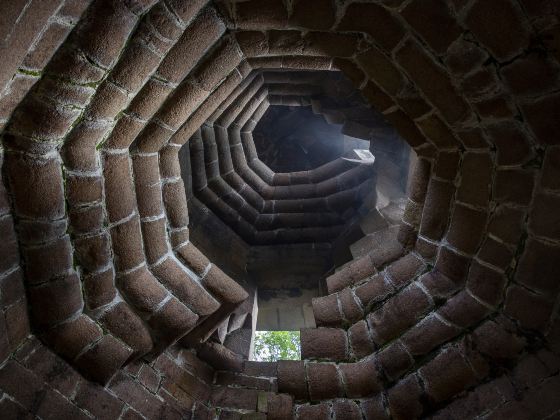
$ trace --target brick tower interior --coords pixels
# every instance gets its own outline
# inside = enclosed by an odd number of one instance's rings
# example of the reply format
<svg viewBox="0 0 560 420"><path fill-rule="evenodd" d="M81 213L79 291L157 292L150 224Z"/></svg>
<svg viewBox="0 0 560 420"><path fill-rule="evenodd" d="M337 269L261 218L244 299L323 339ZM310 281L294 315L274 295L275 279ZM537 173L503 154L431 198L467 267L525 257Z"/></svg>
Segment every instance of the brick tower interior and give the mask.
<svg viewBox="0 0 560 420"><path fill-rule="evenodd" d="M3 0L0 9L0 419L348 419L560 419L560 0ZM301 360L253 361L255 330L301 330Z"/></svg>

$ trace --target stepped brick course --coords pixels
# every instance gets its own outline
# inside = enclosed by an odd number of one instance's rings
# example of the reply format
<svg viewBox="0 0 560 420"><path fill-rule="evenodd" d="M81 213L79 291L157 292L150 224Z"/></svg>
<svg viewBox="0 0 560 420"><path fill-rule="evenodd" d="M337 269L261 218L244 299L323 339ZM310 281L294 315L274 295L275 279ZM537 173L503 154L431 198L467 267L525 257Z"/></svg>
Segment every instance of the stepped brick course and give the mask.
<svg viewBox="0 0 560 420"><path fill-rule="evenodd" d="M14 0L6 3L0 21L0 386L0 418L293 419L533 418L550 419L560 416L560 340L559 287L560 225L559 28L557 3L520 0L425 1L235 0L190 1L180 0ZM252 134L271 107L306 107L346 135L368 141L372 150L382 128L403 139L415 154L402 217L393 236L325 277L325 294L312 300L315 328L301 330L302 361L250 362L230 344L252 321L255 292L188 236L200 219L190 219L192 209L210 214L247 246L310 244L334 248L380 181L378 167L349 162L344 156L308 171L274 172L260 159Z"/></svg>

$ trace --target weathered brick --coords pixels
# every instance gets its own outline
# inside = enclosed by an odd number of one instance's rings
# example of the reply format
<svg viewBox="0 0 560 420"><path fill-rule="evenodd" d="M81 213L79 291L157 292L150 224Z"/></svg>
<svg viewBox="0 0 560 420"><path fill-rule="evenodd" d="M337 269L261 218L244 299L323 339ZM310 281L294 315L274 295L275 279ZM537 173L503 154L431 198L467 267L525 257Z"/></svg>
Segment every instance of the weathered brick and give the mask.
<svg viewBox="0 0 560 420"><path fill-rule="evenodd" d="M416 418L422 414L423 410L423 406L421 402L423 395L422 389L416 376L414 375L409 375L394 386L388 391L388 403L390 412L392 417L401 419Z"/></svg>
<svg viewBox="0 0 560 420"><path fill-rule="evenodd" d="M390 380L396 380L413 365L413 358L400 341L401 340L396 340L377 354L377 360L385 375Z"/></svg>
<svg viewBox="0 0 560 420"><path fill-rule="evenodd" d="M448 242L457 249L468 254L473 254L480 244L486 224L487 216L486 212L475 210L460 204L456 204L454 208L453 214L447 237Z"/></svg>
<svg viewBox="0 0 560 420"><path fill-rule="evenodd" d="M336 366L333 364L319 363L312 363L314 362L306 364L307 371L309 394L310 400L318 400L334 398L344 395L341 381Z"/></svg>
<svg viewBox="0 0 560 420"><path fill-rule="evenodd" d="M301 349L302 359L325 359L333 361L342 361L346 359L348 346L346 333L343 329L325 328L306 328L300 330L301 336Z"/></svg>
<svg viewBox="0 0 560 420"><path fill-rule="evenodd" d="M506 60L513 57L521 50L527 46L529 35L529 31L523 21L520 10L508 0L501 0L490 3L478 0L469 9L465 18L465 23L477 38L480 41L487 47L498 60Z"/></svg>
<svg viewBox="0 0 560 420"><path fill-rule="evenodd" d="M552 312L552 303L544 296L538 295L518 286L512 286L507 290L504 313L513 318L519 321L522 326L526 328L538 330L543 330L547 325Z"/></svg>
<svg viewBox="0 0 560 420"><path fill-rule="evenodd" d="M289 20L290 25L319 30L326 30L331 28L335 22L336 8L331 0L295 0L292 6L293 8Z"/></svg>
<svg viewBox="0 0 560 420"><path fill-rule="evenodd" d="M504 274L489 268L475 261L474 261L471 266L467 283L467 287L470 292L479 299L488 304L496 307L503 299L503 294L507 281L507 279Z"/></svg>

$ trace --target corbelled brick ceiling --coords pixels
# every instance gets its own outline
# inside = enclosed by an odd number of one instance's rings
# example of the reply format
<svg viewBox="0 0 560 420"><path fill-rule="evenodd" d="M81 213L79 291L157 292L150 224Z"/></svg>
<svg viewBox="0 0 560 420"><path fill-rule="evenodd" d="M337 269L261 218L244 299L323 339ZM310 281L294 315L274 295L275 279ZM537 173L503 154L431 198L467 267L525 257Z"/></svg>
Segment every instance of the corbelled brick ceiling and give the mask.
<svg viewBox="0 0 560 420"><path fill-rule="evenodd" d="M0 24L0 166L0 417L5 418L270 418L404 419L423 418L555 418L560 412L560 320L558 311L560 239L560 44L559 3L555 0L289 0L142 0L14 0L3 3ZM275 174L258 159L250 133L269 105L311 105L317 114L371 137L361 114L333 113L328 104L339 99L328 77L335 70L344 73L376 113L381 113L418 156L397 240L350 263L326 278L328 293L312 302L317 328L302 330L302 362L252 363L211 337L240 329L252 307L248 292L189 241L189 217L185 184L192 183L194 195L249 244L332 242L344 222L342 212L354 209L367 191L369 168L339 159L312 171ZM178 151L187 146L192 172L182 177Z"/></svg>

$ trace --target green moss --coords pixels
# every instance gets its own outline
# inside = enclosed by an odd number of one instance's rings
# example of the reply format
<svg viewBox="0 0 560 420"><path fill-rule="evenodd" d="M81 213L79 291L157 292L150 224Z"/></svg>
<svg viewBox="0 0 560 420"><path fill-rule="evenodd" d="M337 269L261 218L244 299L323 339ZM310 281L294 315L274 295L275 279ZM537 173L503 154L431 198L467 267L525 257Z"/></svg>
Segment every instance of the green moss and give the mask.
<svg viewBox="0 0 560 420"><path fill-rule="evenodd" d="M42 72L37 71L33 71L25 69L21 69L21 68L17 70L18 72L18 73L22 74L36 77L40 77L42 74Z"/></svg>

